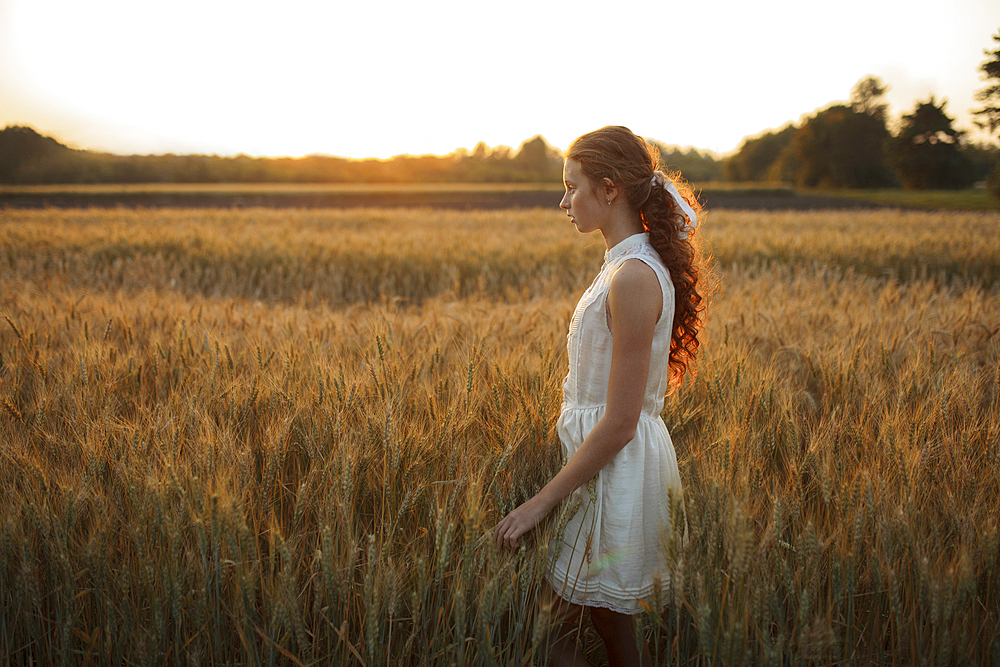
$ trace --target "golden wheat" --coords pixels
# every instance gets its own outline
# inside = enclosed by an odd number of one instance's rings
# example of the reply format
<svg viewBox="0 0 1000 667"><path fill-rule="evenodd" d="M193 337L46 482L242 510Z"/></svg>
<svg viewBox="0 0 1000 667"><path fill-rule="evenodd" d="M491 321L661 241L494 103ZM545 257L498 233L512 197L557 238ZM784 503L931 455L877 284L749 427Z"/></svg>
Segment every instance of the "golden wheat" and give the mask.
<svg viewBox="0 0 1000 667"><path fill-rule="evenodd" d="M0 649L13 663L404 664L520 664L539 662L547 620L536 594L558 514L515 554L497 554L488 536L493 522L536 490L560 463L553 425L561 401L566 320L604 250L595 238L577 236L558 212L48 210L0 212L0 476L5 492L0 515ZM669 398L663 415L678 447L688 532L663 536L673 570L665 614L647 614L643 626L660 663L985 663L1000 655L1000 326L1000 217L994 214L718 212L705 223L723 281L712 307L699 376ZM602 650L588 633L585 648L596 659Z"/></svg>

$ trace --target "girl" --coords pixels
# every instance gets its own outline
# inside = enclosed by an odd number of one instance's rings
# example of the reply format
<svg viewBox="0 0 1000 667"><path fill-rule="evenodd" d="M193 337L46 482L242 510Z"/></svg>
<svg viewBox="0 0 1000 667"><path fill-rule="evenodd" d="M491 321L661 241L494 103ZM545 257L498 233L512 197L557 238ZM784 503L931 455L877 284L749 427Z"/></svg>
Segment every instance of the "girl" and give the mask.
<svg viewBox="0 0 1000 667"><path fill-rule="evenodd" d="M568 462L549 483L495 526L496 544L511 548L569 495L573 514L554 549L555 556L548 576L564 631L576 624L585 606L605 644L611 665L651 664L648 647L636 645L633 615L642 611L641 601L652 605L658 583L665 588L669 581L660 539L670 527L670 497L680 500L681 486L674 448L661 416L665 392L678 386L698 350L704 298L698 292L700 262L694 240L697 201L686 202L670 179L657 169L659 157L657 149L624 127L606 127L579 137L570 147L564 165L565 194L560 204L580 233L601 231L607 247L604 266L579 302L570 323L568 339L569 368L557 430ZM558 632L551 657L556 664L586 664L568 631Z"/></svg>

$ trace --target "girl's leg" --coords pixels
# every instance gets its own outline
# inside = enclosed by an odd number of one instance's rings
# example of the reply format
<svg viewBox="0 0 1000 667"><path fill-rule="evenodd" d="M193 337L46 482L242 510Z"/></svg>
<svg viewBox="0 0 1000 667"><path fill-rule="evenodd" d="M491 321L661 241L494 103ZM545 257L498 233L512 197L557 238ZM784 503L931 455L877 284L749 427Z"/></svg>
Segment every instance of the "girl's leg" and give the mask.
<svg viewBox="0 0 1000 667"><path fill-rule="evenodd" d="M577 639L579 634L583 617L582 607L566 601L545 585L544 603L550 606L552 623L548 641L550 664L556 667L589 667L589 663L578 649Z"/></svg>
<svg viewBox="0 0 1000 667"><path fill-rule="evenodd" d="M598 633L604 641L610 667L629 665L635 665L652 666L652 660L648 647L644 641L639 645L636 638L634 617L598 607L590 607L591 619Z"/></svg>

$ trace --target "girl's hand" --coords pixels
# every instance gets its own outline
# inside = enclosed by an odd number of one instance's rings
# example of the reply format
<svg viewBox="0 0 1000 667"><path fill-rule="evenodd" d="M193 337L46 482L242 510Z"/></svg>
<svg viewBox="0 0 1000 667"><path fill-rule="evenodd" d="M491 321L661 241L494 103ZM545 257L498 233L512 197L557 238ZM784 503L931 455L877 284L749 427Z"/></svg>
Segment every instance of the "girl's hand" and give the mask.
<svg viewBox="0 0 1000 667"><path fill-rule="evenodd" d="M512 549L516 548L519 538L537 525L550 511L552 507L546 507L544 502L536 495L516 508L500 521L494 528L494 535L497 548L505 547Z"/></svg>

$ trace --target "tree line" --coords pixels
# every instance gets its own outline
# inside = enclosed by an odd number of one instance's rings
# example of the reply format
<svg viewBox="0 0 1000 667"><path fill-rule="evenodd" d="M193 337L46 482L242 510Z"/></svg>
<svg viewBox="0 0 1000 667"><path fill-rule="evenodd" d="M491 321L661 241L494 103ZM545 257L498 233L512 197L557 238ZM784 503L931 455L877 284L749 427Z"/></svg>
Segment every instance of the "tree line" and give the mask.
<svg viewBox="0 0 1000 667"><path fill-rule="evenodd" d="M325 155L315 155L298 158L270 158L241 155L230 157L211 155L121 155L73 149L28 127L10 126L0 131L0 184L170 183L352 183L475 182L490 183L521 182L557 182L561 180L562 154L539 135L523 142L517 150L504 146L490 147L481 141L472 151L459 150L448 155L398 156L388 160L370 159L357 160ZM697 181L722 180L723 163L707 153L660 145L663 158L670 167L681 170L689 179Z"/></svg>
<svg viewBox="0 0 1000 667"><path fill-rule="evenodd" d="M903 115L896 124L895 131L890 130L886 103L882 100L887 88L878 77L866 77L855 86L849 103L832 105L810 115L798 123L745 140L725 165L726 179L737 181L777 181L794 183L799 187L874 188L900 186L913 189L950 189L965 188L986 178L1000 155L996 147L965 142L965 133L954 128L952 119L945 111L946 103L931 99L917 103L913 112Z"/></svg>
<svg viewBox="0 0 1000 667"><path fill-rule="evenodd" d="M852 91L849 103L831 105L808 116L796 125L792 124L745 140L725 165L726 178L735 181L774 181L791 182L801 187L866 188L901 186L911 189L958 189L985 180L987 187L1000 199L1000 150L996 145L969 143L965 132L956 129L945 110L946 103L931 96L929 100L917 102L913 111L890 123L884 98L888 88L878 77L870 76L858 82ZM975 95L984 106L974 111L978 126L992 134L1000 128L1000 48L983 52L988 58L978 67L987 85ZM1000 44L1000 31L991 39Z"/></svg>

